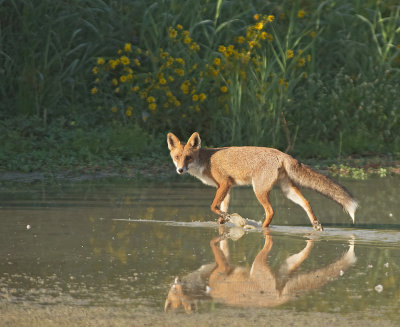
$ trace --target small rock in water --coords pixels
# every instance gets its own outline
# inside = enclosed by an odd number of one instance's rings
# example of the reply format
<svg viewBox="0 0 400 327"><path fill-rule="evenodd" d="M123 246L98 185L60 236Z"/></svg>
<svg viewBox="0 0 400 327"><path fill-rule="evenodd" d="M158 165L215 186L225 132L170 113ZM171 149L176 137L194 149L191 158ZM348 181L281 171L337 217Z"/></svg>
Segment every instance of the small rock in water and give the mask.
<svg viewBox="0 0 400 327"><path fill-rule="evenodd" d="M375 286L375 291L379 293L383 291L383 287L380 283L379 285Z"/></svg>
<svg viewBox="0 0 400 327"><path fill-rule="evenodd" d="M242 227L246 225L246 220L238 214L236 213L234 213L229 215L229 221L235 225L239 227Z"/></svg>

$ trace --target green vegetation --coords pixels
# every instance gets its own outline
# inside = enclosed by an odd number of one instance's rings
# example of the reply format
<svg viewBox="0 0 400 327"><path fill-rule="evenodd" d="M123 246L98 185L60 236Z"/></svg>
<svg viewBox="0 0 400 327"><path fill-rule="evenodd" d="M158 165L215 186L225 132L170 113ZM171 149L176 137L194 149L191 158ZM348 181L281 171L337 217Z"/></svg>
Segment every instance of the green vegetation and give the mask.
<svg viewBox="0 0 400 327"><path fill-rule="evenodd" d="M400 154L400 33L400 7L395 0L379 1L324 1L225 1L131 0L113 1L109 0L61 1L10 0L2 4L0 28L0 170L54 170L62 168L122 166L144 158L165 161L167 157L165 134L171 130L184 139L197 129L207 146L242 145L259 145L275 147L304 159L341 159L356 155L385 155L397 159ZM352 171L350 175L362 176Z"/></svg>

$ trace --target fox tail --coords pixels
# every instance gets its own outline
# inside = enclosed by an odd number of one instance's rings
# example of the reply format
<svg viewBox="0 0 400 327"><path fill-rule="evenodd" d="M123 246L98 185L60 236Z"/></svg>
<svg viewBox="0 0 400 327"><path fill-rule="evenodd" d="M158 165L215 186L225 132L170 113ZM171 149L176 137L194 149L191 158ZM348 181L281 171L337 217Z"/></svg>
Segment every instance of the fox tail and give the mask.
<svg viewBox="0 0 400 327"><path fill-rule="evenodd" d="M358 203L347 190L327 177L311 169L303 164L292 158L284 160L284 167L288 176L295 184L312 189L318 192L342 205L344 209L351 217L354 224L355 218L355 212L358 206Z"/></svg>

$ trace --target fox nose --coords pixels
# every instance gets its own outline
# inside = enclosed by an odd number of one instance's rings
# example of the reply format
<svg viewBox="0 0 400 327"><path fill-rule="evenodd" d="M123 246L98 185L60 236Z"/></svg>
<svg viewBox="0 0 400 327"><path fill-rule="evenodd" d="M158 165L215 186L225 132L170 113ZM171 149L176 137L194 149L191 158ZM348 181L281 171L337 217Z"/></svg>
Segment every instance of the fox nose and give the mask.
<svg viewBox="0 0 400 327"><path fill-rule="evenodd" d="M181 174L184 172L183 168L178 168L177 171L180 175Z"/></svg>

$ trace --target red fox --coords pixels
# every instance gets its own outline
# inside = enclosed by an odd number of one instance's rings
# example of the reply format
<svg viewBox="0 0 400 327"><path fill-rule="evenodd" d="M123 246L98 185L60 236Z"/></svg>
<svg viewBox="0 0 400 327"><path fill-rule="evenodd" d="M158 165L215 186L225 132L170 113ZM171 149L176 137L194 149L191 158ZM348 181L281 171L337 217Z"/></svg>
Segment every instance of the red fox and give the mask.
<svg viewBox="0 0 400 327"><path fill-rule="evenodd" d="M286 197L302 207L306 212L315 230L324 230L315 216L308 202L300 192L297 185L303 186L317 191L337 202L348 212L354 222L354 216L358 203L346 190L328 178L300 163L291 156L273 148L244 146L240 147L208 148L202 150L200 135L196 132L191 135L187 143L181 142L173 133L168 133L167 140L170 153L178 174L188 173L198 178L205 184L216 187L217 191L210 209L219 216L219 224L229 220L228 210L230 198L230 191L233 186L240 185L252 185L255 195L265 210L265 219L262 225L263 228L268 227L275 213L269 201L269 193L276 182L280 186Z"/></svg>

